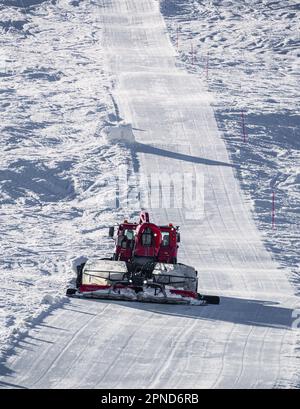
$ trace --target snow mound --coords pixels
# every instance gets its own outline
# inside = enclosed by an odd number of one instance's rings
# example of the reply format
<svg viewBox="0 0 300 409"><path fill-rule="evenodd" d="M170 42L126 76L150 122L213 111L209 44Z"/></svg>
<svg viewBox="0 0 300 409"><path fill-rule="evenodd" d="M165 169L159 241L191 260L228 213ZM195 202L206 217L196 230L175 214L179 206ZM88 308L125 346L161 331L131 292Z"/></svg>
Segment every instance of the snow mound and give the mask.
<svg viewBox="0 0 300 409"><path fill-rule="evenodd" d="M135 139L132 128L132 125L127 123L119 123L121 124L107 126L102 130L103 134L108 142L118 143L119 142L127 143L132 144L130 143L135 143Z"/></svg>
<svg viewBox="0 0 300 409"><path fill-rule="evenodd" d="M51 305L56 304L60 301L60 297L58 296L54 296L50 294L45 294L41 302L43 304Z"/></svg>
<svg viewBox="0 0 300 409"><path fill-rule="evenodd" d="M71 269L76 275L77 273L77 267L84 263L86 263L88 260L88 258L84 256L80 256L73 259L71 259Z"/></svg>

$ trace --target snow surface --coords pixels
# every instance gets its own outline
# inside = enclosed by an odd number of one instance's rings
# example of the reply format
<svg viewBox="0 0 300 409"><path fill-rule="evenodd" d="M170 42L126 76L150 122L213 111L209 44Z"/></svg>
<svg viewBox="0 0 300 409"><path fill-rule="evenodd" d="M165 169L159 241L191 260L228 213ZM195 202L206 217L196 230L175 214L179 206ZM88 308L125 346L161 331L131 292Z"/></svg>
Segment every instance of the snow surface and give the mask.
<svg viewBox="0 0 300 409"><path fill-rule="evenodd" d="M111 92L113 86L110 73L104 70L105 65L101 40L103 30L97 12L99 6L73 6L67 2L61 2L55 5L47 4L31 11L1 6L1 24L2 28L1 47L2 62L0 78L1 129L0 208L1 256L0 263L1 275L0 306L0 347L5 349L9 338L26 332L31 320L49 307L49 301L63 297L66 284L73 275L70 268L70 259L79 255L91 257L96 254L105 255L105 249L112 243L107 238L107 226L114 220L120 220L123 212L114 211L115 193L108 181L117 164L126 165L132 155L119 145L107 143L101 135L103 127L116 126L119 122Z"/></svg>
<svg viewBox="0 0 300 409"><path fill-rule="evenodd" d="M209 89L215 96L213 104L219 128L223 133L226 144L233 162L241 166L238 173L244 191L253 204L253 214L259 228L265 235L266 244L283 266L293 266L295 284L299 283L300 269L299 257L300 239L300 214L299 210L300 190L300 77L300 6L298 1L213 1L202 2L197 0L161 0L161 10L166 19L172 41L178 52L178 62L207 82ZM273 192L275 193L276 207L275 230L272 229L271 214ZM247 143L243 143L242 120L241 115L244 111Z"/></svg>
<svg viewBox="0 0 300 409"><path fill-rule="evenodd" d="M5 256L1 261L1 342L4 348L0 381L1 387L211 387L290 387L298 384L297 346L300 331L292 328L300 304L292 283L292 272L300 268L295 247L299 242L299 232L287 227L298 225L299 179L297 175L297 143L298 121L296 27L298 8L293 1L283 10L268 2L221 2L134 0L48 3L29 9L1 6L2 38L1 97L1 171L1 251ZM106 227L122 218L137 215L138 207L122 208L122 194L116 199L111 177L118 169L129 174L148 175L155 172L167 180L169 174L177 173L201 177L195 192L200 204L204 194L204 209L157 208L154 198L160 186L152 187L149 206L152 220L158 223L174 222L181 225L180 261L193 265L199 271L199 291L222 296L220 306L192 307L70 300L63 297L65 286L72 276L69 264L79 255L91 257L109 254L111 250ZM252 217L256 211L258 227L270 226L270 193L274 187L282 205L276 231L265 235L257 229ZM111 143L103 135L106 129L117 128L126 123L134 133L134 145ZM245 111L249 143L243 145L239 123L241 106ZM176 53L176 29L179 21L180 52ZM197 53L192 62L189 52L191 38ZM207 51L209 55L209 85L205 79ZM278 250L279 264L265 246ZM173 45L170 40L159 8L166 17ZM224 136L219 132L211 103L216 107L217 119ZM274 33L274 23L282 42L267 34ZM251 25L262 24L254 35ZM147 199L145 184L140 194ZM185 192L185 198L192 200L191 192ZM271 99L280 99L280 108ZM254 66L249 66L250 50ZM174 193L174 202L181 199ZM264 69L254 69L255 63Z"/></svg>

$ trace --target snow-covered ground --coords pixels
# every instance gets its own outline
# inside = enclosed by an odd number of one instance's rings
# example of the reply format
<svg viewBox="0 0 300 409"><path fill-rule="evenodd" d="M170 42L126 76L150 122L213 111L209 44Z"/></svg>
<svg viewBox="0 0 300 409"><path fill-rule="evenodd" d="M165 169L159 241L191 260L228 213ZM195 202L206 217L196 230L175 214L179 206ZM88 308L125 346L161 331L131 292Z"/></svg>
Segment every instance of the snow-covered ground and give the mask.
<svg viewBox="0 0 300 409"><path fill-rule="evenodd" d="M35 338L33 348L16 360L14 355L6 354L21 376L18 381L31 387L176 386L235 386L250 387L295 386L297 369L294 336L290 329L298 301L288 281L297 280L299 236L299 69L297 52L299 9L295 2L287 1L283 9L280 2L165 0L60 1L42 3L35 8L14 8L19 2L2 0L0 4L1 48L0 100L1 108L1 228L0 342L4 351L8 347L26 352L26 339L18 336L33 327L28 338ZM91 314L90 305L75 300L70 306L63 296L66 283L70 280L69 260L76 255L103 255L112 249L105 230L113 221L136 214L136 209L119 208L111 178L119 170L149 172L154 168L161 173L179 168L182 172L204 172L206 184L205 221L186 223L181 211L154 209L152 213L158 222L178 221L184 227L180 258L195 265L200 272L201 288L224 295L221 308L194 310L183 308L129 306L125 304L95 303ZM107 137L109 128L124 120L132 123L137 141L135 152ZM208 104L212 96L218 122L234 165L231 165ZM271 211L273 190L276 198L276 229L272 230ZM171 48L158 7L167 21L170 36L178 54ZM60 363L69 361L69 352L80 370L74 371ZM242 142L241 109L245 115L247 142ZM86 342L92 346L85 362L81 358ZM238 175L244 190L242 196L233 175ZM250 209L261 232L257 233L250 216ZM272 252L267 253L260 240L262 236ZM270 259L273 254L281 263L281 269ZM3 360L0 374L5 375L8 368ZM95 324L102 328L102 341L97 334ZM28 0L21 5L32 5L40 2ZM133 360L131 347L139 349ZM45 320L44 333L40 327L42 316ZM34 372L28 369L35 357ZM53 324L68 330L63 334ZM94 365L86 372L86 362ZM159 346L155 341L158 335L162 341ZM188 238L193 231L195 243Z"/></svg>
<svg viewBox="0 0 300 409"><path fill-rule="evenodd" d="M1 51L0 92L1 120L0 217L1 278L0 295L0 349L7 346L8 338L26 330L32 317L36 316L60 299L70 278L69 259L81 253L87 256L105 253L107 227L112 221L121 217L114 209L115 191L107 181L118 165L128 166L131 160L128 151L119 145L108 143L101 135L101 130L105 125L118 123L118 114L115 110L112 94L113 85L110 74L105 68L105 60L101 45L102 28L98 21L98 6L91 3L61 1L53 5L49 1L34 9L13 8L0 5Z"/></svg>
<svg viewBox="0 0 300 409"><path fill-rule="evenodd" d="M243 188L253 205L253 214L259 228L265 236L266 244L283 266L292 266L294 274L291 279L298 285L300 277L300 259L299 255L300 241L300 45L300 6L297 0L275 1L262 0L240 1L161 0L161 10L166 20L172 41L178 52L178 59L187 69L206 81L209 89L216 96L213 103L219 128L221 129L233 162L241 166L238 172ZM275 196L275 229L272 223L272 211L273 191ZM244 141L242 111L244 116L246 143Z"/></svg>

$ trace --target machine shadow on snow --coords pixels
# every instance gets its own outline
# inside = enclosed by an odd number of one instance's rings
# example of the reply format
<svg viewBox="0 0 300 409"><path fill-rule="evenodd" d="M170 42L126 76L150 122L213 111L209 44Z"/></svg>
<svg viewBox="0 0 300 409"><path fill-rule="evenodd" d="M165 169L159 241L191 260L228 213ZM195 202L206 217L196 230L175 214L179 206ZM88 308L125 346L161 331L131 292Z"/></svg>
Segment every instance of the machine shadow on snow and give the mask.
<svg viewBox="0 0 300 409"><path fill-rule="evenodd" d="M130 301L109 301L97 299L90 299L86 298L83 302L93 302L108 303L127 308L131 308L150 312L167 316L204 320L230 322L236 324L262 327L284 329L291 329L293 320L292 316L293 310L288 308L284 308L280 307L280 303L269 301L245 299L229 297L221 297L220 306L202 306L180 305L145 303ZM74 308L71 310L78 313L86 314L86 311ZM63 308L69 309L69 304Z"/></svg>
<svg viewBox="0 0 300 409"><path fill-rule="evenodd" d="M97 308L95 308L95 313L89 313L84 308L91 303L98 303L105 304L121 308L133 309L152 313L166 317L170 317L192 319L214 322L220 321L243 325L279 329L291 329L292 321L292 309L279 307L279 303L269 301L244 299L229 297L221 297L221 306L194 306L172 305L155 304L124 301L109 301L97 299L73 300L65 299L60 303L55 305L45 312L38 318L32 322L30 332L23 335L12 347L6 354L0 365L0 389L8 388L9 389L28 389L27 387L13 383L15 372L9 368L6 362L10 355L18 355L20 351L29 347L25 344L30 344L30 351L34 350L38 351L39 346L27 339L36 339L43 342L52 342L47 340L36 338L30 335L31 330L40 327L46 327L48 331L69 331L63 328L60 328L49 325L47 320L57 308L77 314L87 314L97 316Z"/></svg>
<svg viewBox="0 0 300 409"><path fill-rule="evenodd" d="M292 314L293 310L288 308L282 308L279 303L269 301L245 299L229 297L221 297L221 304L218 306L197 306L144 303L131 301L109 301L98 299L91 299L87 298L83 300L75 299L71 301L66 297L61 303L55 305L32 322L31 326L31 330L40 327L42 332L44 327L51 332L69 330L52 326L48 319L58 308L78 314L97 315L97 309L90 305L90 310L96 310L92 314L85 309L89 304L98 303L105 304L117 307L138 310L152 313L166 317L171 317L191 319L214 322L220 321L243 325L277 329L282 329L291 330L293 321ZM9 382L9 379L14 377L14 371L9 368L6 364L7 359L12 355L18 355L19 351L26 349L34 350L39 348L32 340L36 339L43 342L52 342L45 339L34 338L29 332L18 339L18 340L5 355L0 363L0 388L17 388L26 389L26 387Z"/></svg>

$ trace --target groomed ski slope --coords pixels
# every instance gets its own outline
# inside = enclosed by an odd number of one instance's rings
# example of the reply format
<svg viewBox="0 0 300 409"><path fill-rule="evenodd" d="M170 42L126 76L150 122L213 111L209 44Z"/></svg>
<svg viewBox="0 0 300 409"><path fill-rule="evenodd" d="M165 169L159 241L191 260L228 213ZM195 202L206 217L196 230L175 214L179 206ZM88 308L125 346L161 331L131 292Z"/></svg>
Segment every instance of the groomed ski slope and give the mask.
<svg viewBox="0 0 300 409"><path fill-rule="evenodd" d="M204 190L201 183L196 185L200 197L204 193L204 216L193 220L186 220L186 209L149 209L154 223L172 222L181 226L180 260L196 267L199 272L199 291L222 296L220 306L197 307L82 300L65 300L34 326L5 364L5 374L0 377L0 387L43 388L151 388L254 388L291 387L297 384L297 367L296 350L299 331L292 330L293 310L300 305L288 280L288 271L279 268L267 251L252 219L250 205L244 200L222 138L217 128L210 102L210 96L199 78L177 67L175 51L171 44L156 0L99 0L99 18L104 28L103 44L107 52L107 68L114 75L116 82L114 94L119 115L135 129L137 160L140 174L203 174Z"/></svg>

